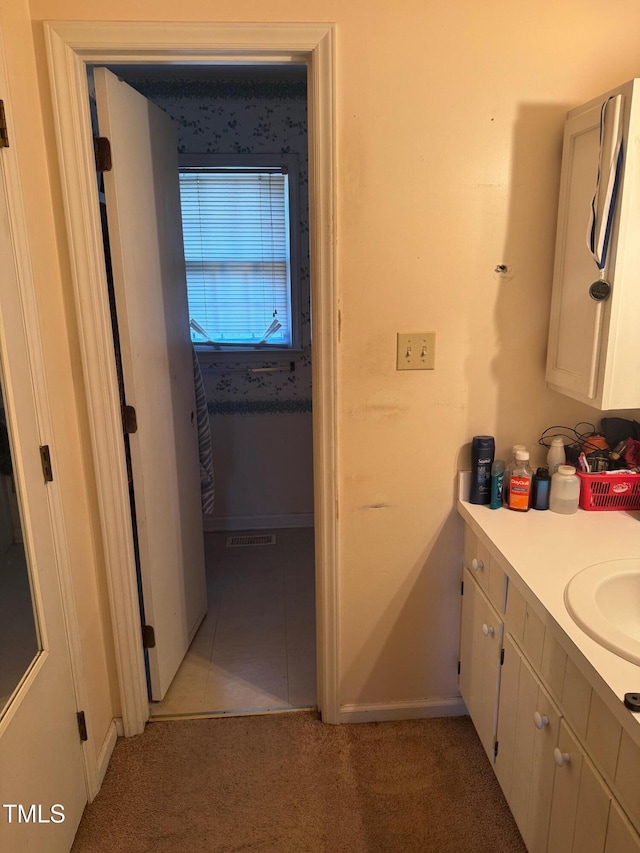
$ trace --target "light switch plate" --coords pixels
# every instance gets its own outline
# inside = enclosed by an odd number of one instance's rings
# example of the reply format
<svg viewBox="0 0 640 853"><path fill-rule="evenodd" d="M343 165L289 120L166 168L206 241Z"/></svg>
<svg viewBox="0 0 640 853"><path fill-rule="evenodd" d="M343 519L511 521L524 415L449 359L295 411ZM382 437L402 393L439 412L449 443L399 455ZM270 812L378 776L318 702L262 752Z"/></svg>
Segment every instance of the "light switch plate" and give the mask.
<svg viewBox="0 0 640 853"><path fill-rule="evenodd" d="M424 332L397 333L397 370L435 370L435 346L436 332Z"/></svg>

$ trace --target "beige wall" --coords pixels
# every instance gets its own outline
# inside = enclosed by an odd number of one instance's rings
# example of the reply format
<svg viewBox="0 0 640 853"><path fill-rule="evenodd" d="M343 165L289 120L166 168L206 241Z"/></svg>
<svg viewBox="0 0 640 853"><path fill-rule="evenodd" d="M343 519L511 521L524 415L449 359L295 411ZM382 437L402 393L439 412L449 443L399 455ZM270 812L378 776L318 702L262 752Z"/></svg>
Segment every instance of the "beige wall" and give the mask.
<svg viewBox="0 0 640 853"><path fill-rule="evenodd" d="M306 0L182 0L112 0L108 7L79 0L31 0L45 133L53 139L40 21L50 19L101 20L333 21L337 26L338 290L341 318L339 361L339 481L341 702L346 703L388 702L455 695L460 527L453 510L455 471L468 461L468 443L473 433L495 433L500 454L518 439L534 447L542 427L598 418L598 413L545 390L544 371L563 115L566 110L640 73L640 8L634 0L611 0L605 8L593 0L491 0L487 3L371 0ZM79 521L70 533L87 576L86 601L105 626L104 584L89 523L96 529L78 355L64 246L63 220L53 145L48 150L53 196L53 220L28 34L22 20L10 60L17 88L24 92L19 126L36 134L25 141L25 192L33 227L34 263L43 305L52 321L46 345L56 379L57 450L71 508ZM395 372L395 332L419 329L437 330L437 367L433 373ZM508 264L510 273L501 280L493 271L498 263ZM96 648L96 662L104 672L105 652ZM106 700L106 690L95 688L95 696Z"/></svg>

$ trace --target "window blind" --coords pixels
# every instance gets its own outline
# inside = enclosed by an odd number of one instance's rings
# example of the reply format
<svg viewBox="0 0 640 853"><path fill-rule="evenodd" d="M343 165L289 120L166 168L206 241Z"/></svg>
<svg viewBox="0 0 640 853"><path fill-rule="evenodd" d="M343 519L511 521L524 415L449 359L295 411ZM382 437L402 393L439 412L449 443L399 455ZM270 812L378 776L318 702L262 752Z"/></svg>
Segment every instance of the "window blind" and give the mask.
<svg viewBox="0 0 640 853"><path fill-rule="evenodd" d="M221 345L267 345L285 347L291 345L290 259L287 174L261 169L229 169L181 170L180 183L184 244L190 318L200 325L210 340ZM195 342L206 342L202 334L192 333Z"/></svg>

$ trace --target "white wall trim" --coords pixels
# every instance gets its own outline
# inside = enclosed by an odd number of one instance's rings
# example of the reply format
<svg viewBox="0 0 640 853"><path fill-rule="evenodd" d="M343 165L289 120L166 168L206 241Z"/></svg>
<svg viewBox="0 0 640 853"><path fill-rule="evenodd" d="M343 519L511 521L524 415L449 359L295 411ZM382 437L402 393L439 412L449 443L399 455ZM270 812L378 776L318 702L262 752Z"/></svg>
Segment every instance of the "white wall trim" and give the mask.
<svg viewBox="0 0 640 853"><path fill-rule="evenodd" d="M442 698L386 703L354 704L343 704L340 709L339 722L344 723L377 722L467 715L467 710L461 697L446 697Z"/></svg>
<svg viewBox="0 0 640 853"><path fill-rule="evenodd" d="M102 783L108 767L109 762L117 741L118 735L116 722L114 718L109 727L98 755L97 766L97 771L98 791ZM90 803L95 796L90 799Z"/></svg>
<svg viewBox="0 0 640 853"><path fill-rule="evenodd" d="M314 513L297 513L292 514L249 516L235 516L221 517L203 516L204 532L216 532L244 530L309 528L314 526Z"/></svg>
<svg viewBox="0 0 640 853"><path fill-rule="evenodd" d="M313 375L313 408L319 694L319 705L326 722L338 722L337 562L336 377L337 315L335 288L335 221L334 32L331 24L185 24L121 22L57 22L44 24L75 305L77 314L107 576L124 730L128 736L142 731L149 714L140 631L137 590L116 373L114 363L99 214L95 200L95 173L86 79L86 63L212 61L308 62L309 68L309 153L310 157L312 305L314 352Z"/></svg>
<svg viewBox="0 0 640 853"><path fill-rule="evenodd" d="M314 48L309 66L309 173L310 195L316 202L310 206L311 291L312 336L314 351L312 366L313 449L315 537L318 706L324 723L337 723L339 706L339 591L338 524L337 390L338 304L336 286L336 190L335 87L335 30L328 26Z"/></svg>
<svg viewBox="0 0 640 853"><path fill-rule="evenodd" d="M60 37L49 30L48 46L52 73L53 102L60 158L61 176L69 240L69 255L77 313L97 488L119 684L125 730L129 734L141 733L148 716L144 662L140 639L140 626L130 512L127 499L127 478L122 442L120 408L111 329L99 212L95 200L95 172L85 67L84 63Z"/></svg>

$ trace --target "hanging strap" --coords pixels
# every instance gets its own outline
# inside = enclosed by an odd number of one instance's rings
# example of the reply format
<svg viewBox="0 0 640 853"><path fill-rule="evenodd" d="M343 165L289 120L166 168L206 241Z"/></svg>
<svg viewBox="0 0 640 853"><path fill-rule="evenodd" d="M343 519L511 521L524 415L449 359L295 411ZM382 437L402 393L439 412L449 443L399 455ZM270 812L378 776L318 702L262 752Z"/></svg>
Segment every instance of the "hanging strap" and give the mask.
<svg viewBox="0 0 640 853"><path fill-rule="evenodd" d="M601 272L605 269L610 235L615 209L623 151L622 137L623 129L622 113L623 95L619 94L609 98L602 104L600 119L600 144L598 170L596 188L591 204L591 210L587 236L587 244L598 268Z"/></svg>

